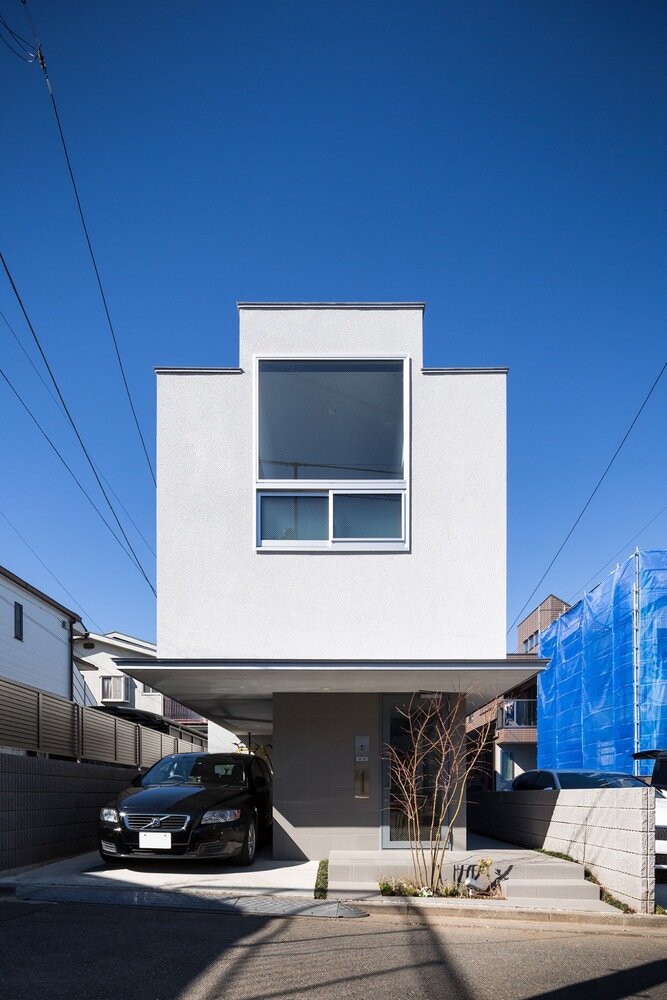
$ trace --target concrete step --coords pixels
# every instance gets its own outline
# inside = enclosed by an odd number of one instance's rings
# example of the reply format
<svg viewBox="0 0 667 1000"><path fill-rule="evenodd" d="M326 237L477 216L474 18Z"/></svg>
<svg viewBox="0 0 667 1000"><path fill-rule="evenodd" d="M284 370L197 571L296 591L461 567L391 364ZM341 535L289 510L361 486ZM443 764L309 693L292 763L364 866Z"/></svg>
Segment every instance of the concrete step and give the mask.
<svg viewBox="0 0 667 1000"><path fill-rule="evenodd" d="M393 852L385 851L380 858L370 852L367 857L356 857L350 852L331 852L329 859L329 881L345 881L357 883L376 881L383 877L411 877L413 871L411 858L402 854L394 858ZM559 860L549 861L514 862L506 859L493 860L492 875L501 877L503 881L540 880L569 881L584 880L584 867L578 864ZM462 869L464 875L475 873L476 858L472 862L446 861L442 872L445 881L459 880Z"/></svg>
<svg viewBox="0 0 667 1000"><path fill-rule="evenodd" d="M507 899L513 902L519 898L541 899L545 901L560 900L600 900L600 887L592 883L584 880L526 879L524 880L507 880L502 883L502 890Z"/></svg>
<svg viewBox="0 0 667 1000"><path fill-rule="evenodd" d="M540 879L541 880L581 880L585 879L584 866L573 862L567 862L562 860L518 864L506 863L502 861L493 864L493 873L500 872L503 879L515 881Z"/></svg>

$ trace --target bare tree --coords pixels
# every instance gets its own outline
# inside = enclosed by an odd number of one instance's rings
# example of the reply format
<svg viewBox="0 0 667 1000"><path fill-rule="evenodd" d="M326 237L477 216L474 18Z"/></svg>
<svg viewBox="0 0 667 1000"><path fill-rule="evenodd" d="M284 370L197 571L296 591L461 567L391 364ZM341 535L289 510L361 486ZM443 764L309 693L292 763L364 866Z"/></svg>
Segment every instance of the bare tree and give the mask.
<svg viewBox="0 0 667 1000"><path fill-rule="evenodd" d="M407 710L401 712L404 718L404 738L399 745L387 745L386 755L391 771L392 804L405 818L417 886L437 893L443 885L442 875L446 848L451 845L453 829L464 805L467 781L473 772L480 769L480 758L489 737L491 719L468 735L465 730L466 693L448 695L439 693L420 698L414 696Z"/></svg>

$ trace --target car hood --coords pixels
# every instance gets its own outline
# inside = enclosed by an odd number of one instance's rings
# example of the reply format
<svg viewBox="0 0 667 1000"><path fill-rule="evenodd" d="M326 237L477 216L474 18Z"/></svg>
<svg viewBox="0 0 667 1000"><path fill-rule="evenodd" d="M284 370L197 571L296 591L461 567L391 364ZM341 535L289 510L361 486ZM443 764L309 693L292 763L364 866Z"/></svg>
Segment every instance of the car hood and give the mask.
<svg viewBox="0 0 667 1000"><path fill-rule="evenodd" d="M118 808L129 813L155 813L187 811L192 812L204 811L223 803L232 805L242 802L247 796L247 792L238 788L229 788L208 786L178 785L169 784L144 787L131 787L121 792L117 799Z"/></svg>

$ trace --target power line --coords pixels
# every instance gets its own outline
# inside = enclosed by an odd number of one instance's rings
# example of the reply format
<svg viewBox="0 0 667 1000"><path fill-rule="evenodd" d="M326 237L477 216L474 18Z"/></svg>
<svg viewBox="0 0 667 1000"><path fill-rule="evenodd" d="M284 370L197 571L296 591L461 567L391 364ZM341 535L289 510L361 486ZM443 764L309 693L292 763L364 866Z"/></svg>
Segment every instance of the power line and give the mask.
<svg viewBox="0 0 667 1000"><path fill-rule="evenodd" d="M579 593L585 592L590 583L599 579L600 574L620 555L627 551L628 547L642 535L645 530L649 527L663 514L667 511L667 505L665 505L641 528L611 557L580 587L578 587L567 603L573 604Z"/></svg>
<svg viewBox="0 0 667 1000"><path fill-rule="evenodd" d="M25 63L33 63L37 57L37 53L33 50L28 41L12 29L4 17L0 13L0 26L2 26L10 37L11 41L8 41L4 34L0 30L0 38L10 51ZM13 48L15 44L18 48Z"/></svg>
<svg viewBox="0 0 667 1000"><path fill-rule="evenodd" d="M507 631L508 636L543 582L573 533L608 473L658 384L667 367L667 360L663 365L622 439L573 524L538 582Z"/></svg>
<svg viewBox="0 0 667 1000"><path fill-rule="evenodd" d="M57 381L44 352L38 337L26 310L21 297L1 250L0 253L0 260L25 319L37 346L41 357L48 372L64 412L74 432L101 491L122 535L141 573L154 595L157 596L155 589L144 569L126 533L97 471L74 420L65 401Z"/></svg>
<svg viewBox="0 0 667 1000"><path fill-rule="evenodd" d="M82 613L89 622L101 633L102 629L88 613L42 559L17 528L9 519L4 512L0 509L0 515L43 567Z"/></svg>
<svg viewBox="0 0 667 1000"><path fill-rule="evenodd" d="M121 376L133 418L154 486L156 485L155 475L146 444L139 422L126 375L114 327L96 258L93 248L80 197L54 94L48 73L43 50L26 0L22 0L33 35L37 58L44 75L52 106L73 190L81 223L96 279L106 318L113 344Z"/></svg>
<svg viewBox="0 0 667 1000"><path fill-rule="evenodd" d="M6 383L23 408L28 414L72 478L110 532L123 551L140 572L145 575L142 568L135 555L128 550L98 507L56 446L23 399L5 372L0 367L0 376Z"/></svg>
<svg viewBox="0 0 667 1000"><path fill-rule="evenodd" d="M63 416L65 415L58 400L36 365L17 334L2 311L0 309L0 317L7 327L48 394ZM108 488L152 555L156 557L155 551L109 482L108 478L104 475L98 464L94 463L97 470Z"/></svg>

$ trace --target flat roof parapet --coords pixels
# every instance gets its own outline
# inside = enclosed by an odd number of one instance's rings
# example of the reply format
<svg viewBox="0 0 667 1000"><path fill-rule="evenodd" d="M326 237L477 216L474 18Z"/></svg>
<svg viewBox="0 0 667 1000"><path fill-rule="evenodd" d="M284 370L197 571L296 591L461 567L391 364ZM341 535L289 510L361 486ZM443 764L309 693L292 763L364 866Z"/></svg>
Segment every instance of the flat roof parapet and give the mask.
<svg viewBox="0 0 667 1000"><path fill-rule="evenodd" d="M301 309L305 310L324 309L384 310L405 309L412 309L425 310L425 303L421 302L237 302L237 309L274 310L291 310Z"/></svg>

